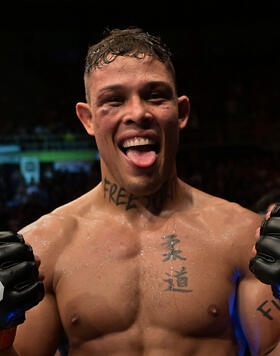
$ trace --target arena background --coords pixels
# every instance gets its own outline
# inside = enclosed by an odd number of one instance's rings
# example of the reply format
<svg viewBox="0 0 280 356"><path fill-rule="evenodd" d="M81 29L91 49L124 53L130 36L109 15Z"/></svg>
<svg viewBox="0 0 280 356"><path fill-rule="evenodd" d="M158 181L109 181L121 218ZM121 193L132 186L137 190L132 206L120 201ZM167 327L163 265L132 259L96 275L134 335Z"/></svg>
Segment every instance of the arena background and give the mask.
<svg viewBox="0 0 280 356"><path fill-rule="evenodd" d="M189 125L182 134L178 156L178 170L180 177L193 186L262 213L270 202L280 200L280 189L279 130L280 126L279 49L280 38L279 17L280 4L276 1L267 1L261 4L251 1L212 1L202 0L178 2L136 2L120 3L85 1L29 1L5 3L5 8L1 8L0 35L1 42L0 53L0 221L1 230L18 230L51 210L76 198L96 185L100 178L98 155L94 142L87 135L75 114L76 101L84 100L83 75L84 58L89 45L100 39L105 28L123 28L129 26L138 26L163 38L172 50L177 74L179 94L186 93L191 99L191 115Z"/></svg>
<svg viewBox="0 0 280 356"><path fill-rule="evenodd" d="M186 93L191 99L191 118L188 126L182 134L178 159L179 176L190 184L207 192L238 203L259 212L264 211L267 200L261 206L259 200L269 193L274 194L271 199L278 199L279 179L279 129L280 125L279 52L280 32L278 18L280 6L276 1L260 5L246 1L223 2L200 0L181 3L158 3L132 2L127 4L61 1L41 1L10 2L1 14L0 32L1 44L0 119L0 228L17 230L60 205L76 198L96 185L100 178L98 155L94 142L86 133L75 114L76 101L84 100L83 75L84 58L89 45L100 39L105 28L123 28L127 26L138 26L163 38L168 44L174 54L174 61L177 72L179 93Z"/></svg>

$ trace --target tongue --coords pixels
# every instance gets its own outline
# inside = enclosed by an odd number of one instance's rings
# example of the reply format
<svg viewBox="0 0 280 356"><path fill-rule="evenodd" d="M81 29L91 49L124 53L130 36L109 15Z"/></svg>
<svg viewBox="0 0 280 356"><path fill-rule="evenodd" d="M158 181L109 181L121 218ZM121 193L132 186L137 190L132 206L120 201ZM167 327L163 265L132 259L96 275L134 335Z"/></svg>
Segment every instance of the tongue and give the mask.
<svg viewBox="0 0 280 356"><path fill-rule="evenodd" d="M132 148L127 150L127 156L133 163L135 165L139 167L149 167L153 165L156 159L156 155L155 151L145 151L134 149L133 150Z"/></svg>

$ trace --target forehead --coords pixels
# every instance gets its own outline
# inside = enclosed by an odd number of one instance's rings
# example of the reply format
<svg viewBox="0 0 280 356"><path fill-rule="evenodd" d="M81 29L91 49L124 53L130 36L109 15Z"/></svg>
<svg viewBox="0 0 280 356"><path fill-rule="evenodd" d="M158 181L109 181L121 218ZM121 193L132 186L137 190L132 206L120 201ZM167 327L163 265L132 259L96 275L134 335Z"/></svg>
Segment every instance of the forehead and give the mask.
<svg viewBox="0 0 280 356"><path fill-rule="evenodd" d="M92 94L96 93L104 87L116 85L133 86L143 85L149 82L158 81L164 81L174 88L174 81L171 73L165 64L153 57L148 56L142 59L124 56L119 56L109 64L105 64L91 73L88 84L90 91Z"/></svg>

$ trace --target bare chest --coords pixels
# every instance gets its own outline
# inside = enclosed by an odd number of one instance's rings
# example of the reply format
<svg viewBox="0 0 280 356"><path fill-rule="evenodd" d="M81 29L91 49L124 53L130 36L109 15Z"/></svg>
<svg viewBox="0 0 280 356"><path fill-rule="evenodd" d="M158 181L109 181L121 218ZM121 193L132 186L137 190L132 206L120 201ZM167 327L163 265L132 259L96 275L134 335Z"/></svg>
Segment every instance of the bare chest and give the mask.
<svg viewBox="0 0 280 356"><path fill-rule="evenodd" d="M150 329L166 330L191 337L221 335L229 325L231 304L235 286L231 267L227 260L227 252L211 241L211 237L205 240L203 244L191 234L180 231L155 231L144 236L137 233L133 236L126 234L120 235L118 231L107 233L105 229L103 234L99 233L97 238L82 239L68 248L58 261L56 293L59 310L64 327L70 337L79 339L90 340L112 333L121 333L132 328L141 334Z"/></svg>

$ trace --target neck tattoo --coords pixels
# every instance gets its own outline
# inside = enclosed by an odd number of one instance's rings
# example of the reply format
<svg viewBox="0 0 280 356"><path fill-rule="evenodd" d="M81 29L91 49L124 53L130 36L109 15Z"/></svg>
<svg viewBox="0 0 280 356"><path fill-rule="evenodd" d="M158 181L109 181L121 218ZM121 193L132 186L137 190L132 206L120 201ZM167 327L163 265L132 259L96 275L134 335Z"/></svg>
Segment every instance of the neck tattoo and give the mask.
<svg viewBox="0 0 280 356"><path fill-rule="evenodd" d="M137 204L136 203L139 198L133 194L126 191L125 188L118 186L117 184L110 181L105 177L103 181L104 200L108 200L108 201L116 206L122 206L125 210L129 210L137 208ZM146 208L152 211L157 212L161 210L164 204L168 200L173 200L174 196L175 188L175 178L170 182L164 184L159 191L154 194L144 197L146 201Z"/></svg>

